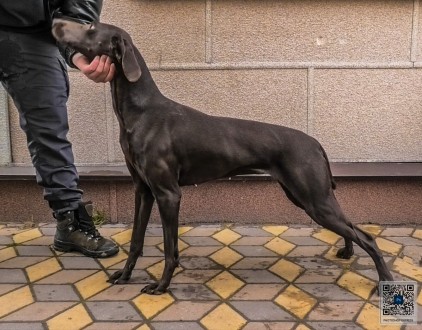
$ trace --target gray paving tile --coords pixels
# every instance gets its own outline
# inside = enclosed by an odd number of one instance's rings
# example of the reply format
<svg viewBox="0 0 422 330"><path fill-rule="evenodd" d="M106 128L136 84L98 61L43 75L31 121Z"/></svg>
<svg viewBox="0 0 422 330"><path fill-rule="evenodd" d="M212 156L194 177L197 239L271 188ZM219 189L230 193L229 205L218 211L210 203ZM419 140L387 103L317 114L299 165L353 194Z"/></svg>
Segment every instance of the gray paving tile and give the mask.
<svg viewBox="0 0 422 330"><path fill-rule="evenodd" d="M262 270L256 269L258 270L231 270L231 272L247 283L285 283L282 279L267 270Z"/></svg>
<svg viewBox="0 0 422 330"><path fill-rule="evenodd" d="M87 327L83 328L83 330L129 330L138 329L142 324L143 326L143 322L124 322L119 321L115 322L96 322L92 324Z"/></svg>
<svg viewBox="0 0 422 330"><path fill-rule="evenodd" d="M422 246L405 246L402 252L402 255L405 256L412 258L413 261L415 265L418 265L421 260L422 256Z"/></svg>
<svg viewBox="0 0 422 330"><path fill-rule="evenodd" d="M247 247L255 246L259 246L263 245L267 243L273 239L273 236L263 237L253 237L245 236L235 241L234 243L230 244L231 247L240 246L249 246Z"/></svg>
<svg viewBox="0 0 422 330"><path fill-rule="evenodd" d="M213 261L208 258L204 257L183 257L179 260L183 268L188 269L221 269L222 267L223 266L219 265Z"/></svg>
<svg viewBox="0 0 422 330"><path fill-rule="evenodd" d="M243 287L233 296L231 298L232 301L240 300L245 301L250 301L257 300L261 301L266 300L271 300L278 296L281 290L283 290L286 286L286 284L279 283L261 284L247 284Z"/></svg>
<svg viewBox="0 0 422 330"><path fill-rule="evenodd" d="M79 301L80 298L75 292L72 285L34 285L33 290L35 297L36 301Z"/></svg>
<svg viewBox="0 0 422 330"><path fill-rule="evenodd" d="M287 321L294 320L293 316L282 309L273 302L265 301L236 301L229 303L234 307L243 314L243 316L249 320L256 321Z"/></svg>
<svg viewBox="0 0 422 330"><path fill-rule="evenodd" d="M193 322L151 322L151 324L154 330L203 330L204 328L197 323Z"/></svg>
<svg viewBox="0 0 422 330"><path fill-rule="evenodd" d="M200 284L204 283L208 281L222 271L218 270L214 270L210 269L202 270L191 270L187 269L174 276L172 280L172 283L187 283Z"/></svg>
<svg viewBox="0 0 422 330"><path fill-rule="evenodd" d="M0 283L17 284L22 283L26 283L27 281L24 270L20 269L0 269Z"/></svg>
<svg viewBox="0 0 422 330"><path fill-rule="evenodd" d="M74 257L63 256L58 258L59 260L62 264L64 269L100 269L101 267L99 263L94 259L85 257L86 256Z"/></svg>
<svg viewBox="0 0 422 330"><path fill-rule="evenodd" d="M143 256L146 257L163 257L164 255L163 251L161 251L158 247L154 246L144 246L143 251ZM130 243L122 246L124 250L128 253L129 253L130 249Z"/></svg>
<svg viewBox="0 0 422 330"><path fill-rule="evenodd" d="M413 232L415 229L412 227L391 227L383 230L379 236L384 236L382 237L389 236L410 236Z"/></svg>
<svg viewBox="0 0 422 330"><path fill-rule="evenodd" d="M246 257L241 260L232 266L231 265L231 269L246 269L250 270L261 269L267 269L270 267L279 260L279 258L273 257Z"/></svg>
<svg viewBox="0 0 422 330"><path fill-rule="evenodd" d="M204 225L202 226L197 226L181 235L182 238L197 236L201 237L205 237L210 236L218 232L223 229L220 225Z"/></svg>
<svg viewBox="0 0 422 330"><path fill-rule="evenodd" d="M179 300L220 300L219 296L215 294L204 285L202 284L174 284L171 289L171 293Z"/></svg>
<svg viewBox="0 0 422 330"><path fill-rule="evenodd" d="M221 249L221 246L194 246L186 249L181 252L181 258L183 258L187 256L199 257L203 257L208 256L212 254L218 250Z"/></svg>
<svg viewBox="0 0 422 330"><path fill-rule="evenodd" d="M31 257L29 256L18 256L0 263L0 268L25 268L45 260L49 258L50 257L44 256Z"/></svg>
<svg viewBox="0 0 422 330"><path fill-rule="evenodd" d="M93 296L88 299L90 301L128 301L139 295L144 283L145 285L147 281L145 281L141 286L137 283L133 283L131 278L130 284L123 284L113 285L110 287ZM135 279L136 282L136 276Z"/></svg>
<svg viewBox="0 0 422 330"><path fill-rule="evenodd" d="M240 235L248 237L248 236L255 237L268 237L273 238L273 235L259 227L247 226L236 226L229 229L231 229L232 230L240 234Z"/></svg>
<svg viewBox="0 0 422 330"><path fill-rule="evenodd" d="M154 321L180 322L179 321L183 322L198 321L202 318L214 308L220 301L176 301L156 316L154 317Z"/></svg>
<svg viewBox="0 0 422 330"><path fill-rule="evenodd" d="M248 322L245 327L242 328L242 330L287 330L294 329L296 325L296 323L292 322Z"/></svg>
<svg viewBox="0 0 422 330"><path fill-rule="evenodd" d="M282 235L283 239L292 243L299 246L317 246L321 245L323 246L327 246L327 243L324 242L318 239L312 237L294 236L288 236Z"/></svg>
<svg viewBox="0 0 422 330"><path fill-rule="evenodd" d="M0 245L6 245L13 244L13 239L9 236L0 235Z"/></svg>
<svg viewBox="0 0 422 330"><path fill-rule="evenodd" d="M232 244L231 248L246 257L277 257L278 259L279 255L278 254L262 246L233 246Z"/></svg>
<svg viewBox="0 0 422 330"><path fill-rule="evenodd" d="M341 274L343 270L341 269L330 268L328 269L315 269L311 270L307 269L305 271L300 277L295 280L295 283L335 283Z"/></svg>
<svg viewBox="0 0 422 330"><path fill-rule="evenodd" d="M329 250L330 246L326 245L317 246L313 245L311 246L297 246L287 255L290 257L307 257L322 256Z"/></svg>
<svg viewBox="0 0 422 330"><path fill-rule="evenodd" d="M296 283L296 286L314 296L315 298L325 300L360 300L359 297L342 288L335 284L325 284L321 283L313 284L300 284Z"/></svg>
<svg viewBox="0 0 422 330"><path fill-rule="evenodd" d="M0 322L0 330L43 330L45 329L42 323L40 322Z"/></svg>
<svg viewBox="0 0 422 330"><path fill-rule="evenodd" d="M336 264L322 257L301 257L297 258L286 258L286 259L295 263L301 266L306 269L323 269L332 268L336 268L340 267Z"/></svg>
<svg viewBox="0 0 422 330"><path fill-rule="evenodd" d="M37 246L31 245L33 246L16 246L17 253L21 256L53 256L54 254L52 250L51 250L49 246Z"/></svg>
<svg viewBox="0 0 422 330"><path fill-rule="evenodd" d="M180 239L185 242L191 246L222 246L223 244L211 237L205 237L201 236L199 237L191 236L193 237L186 236L182 236Z"/></svg>
<svg viewBox="0 0 422 330"><path fill-rule="evenodd" d="M422 240L416 238L410 237L399 237L389 236L388 239L397 243L407 246L422 246Z"/></svg>
<svg viewBox="0 0 422 330"><path fill-rule="evenodd" d="M315 227L302 227L294 228L296 227L293 227L289 228L279 236L285 238L283 237L305 236L309 237L310 236L319 228Z"/></svg>
<svg viewBox="0 0 422 330"><path fill-rule="evenodd" d="M361 330L362 328L354 323L352 322L307 322L308 325L312 327L312 329L319 330L328 330L326 329L335 330Z"/></svg>
<svg viewBox="0 0 422 330"><path fill-rule="evenodd" d="M95 319L101 321L129 321L142 320L142 318L132 305L126 301L114 301L112 302L87 302L86 306L89 310Z"/></svg>
<svg viewBox="0 0 422 330"><path fill-rule="evenodd" d="M308 314L307 319L310 320L327 321L325 320L336 321L350 321L354 320L356 315L361 309L365 302L361 300L357 301L347 301L349 302L341 301L331 301L321 302Z"/></svg>

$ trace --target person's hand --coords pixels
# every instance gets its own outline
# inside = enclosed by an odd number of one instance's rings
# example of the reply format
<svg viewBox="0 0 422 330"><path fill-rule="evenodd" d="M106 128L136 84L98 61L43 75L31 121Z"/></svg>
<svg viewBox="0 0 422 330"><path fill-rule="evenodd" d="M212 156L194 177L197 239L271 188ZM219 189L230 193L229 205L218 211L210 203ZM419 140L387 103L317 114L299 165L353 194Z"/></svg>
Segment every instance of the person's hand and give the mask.
<svg viewBox="0 0 422 330"><path fill-rule="evenodd" d="M87 77L95 82L99 83L101 82L105 83L110 81L113 79L115 72L115 66L107 55L97 56L90 63L88 58L80 53L76 53L72 58L73 64Z"/></svg>

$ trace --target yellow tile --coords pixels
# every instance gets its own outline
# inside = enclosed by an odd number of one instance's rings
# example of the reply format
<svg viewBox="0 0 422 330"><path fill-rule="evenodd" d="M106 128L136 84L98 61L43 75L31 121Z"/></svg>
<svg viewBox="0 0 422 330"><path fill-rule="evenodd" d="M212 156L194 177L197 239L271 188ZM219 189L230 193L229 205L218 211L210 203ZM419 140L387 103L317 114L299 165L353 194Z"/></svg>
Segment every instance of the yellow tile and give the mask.
<svg viewBox="0 0 422 330"><path fill-rule="evenodd" d="M368 299L371 293L372 289L376 287L376 283L362 276L350 271L349 271L342 275L341 277L337 282L337 284L364 299Z"/></svg>
<svg viewBox="0 0 422 330"><path fill-rule="evenodd" d="M307 326L303 324L299 324L299 326L294 329L297 330L311 330L311 329L307 327Z"/></svg>
<svg viewBox="0 0 422 330"><path fill-rule="evenodd" d="M112 236L111 237L115 242L121 245L123 245L128 243L131 241L132 229L128 229Z"/></svg>
<svg viewBox="0 0 422 330"><path fill-rule="evenodd" d="M393 264L392 270L393 270L400 273L401 274L416 280L420 282L422 282L422 267L417 266L412 263L410 258L406 259L410 261L405 260L397 257Z"/></svg>
<svg viewBox="0 0 422 330"><path fill-rule="evenodd" d="M187 226L182 226L184 227L179 227L178 230L178 235L182 235L189 231L193 229L193 227Z"/></svg>
<svg viewBox="0 0 422 330"><path fill-rule="evenodd" d="M225 247L211 255L210 258L215 261L219 264L222 265L227 268L229 267L244 257L232 249L228 247Z"/></svg>
<svg viewBox="0 0 422 330"><path fill-rule="evenodd" d="M380 312L379 308L369 303L366 303L359 315L356 321L359 324L365 329L370 330L391 330L400 329L400 325L395 326L391 325L380 325Z"/></svg>
<svg viewBox="0 0 422 330"><path fill-rule="evenodd" d="M288 286L275 300L275 302L289 311L298 317L298 318L303 319L317 303L317 300L312 297L303 291L293 285Z"/></svg>
<svg viewBox="0 0 422 330"><path fill-rule="evenodd" d="M34 282L59 271L62 269L60 265L56 259L55 258L51 258L26 268L26 272L27 272L30 282Z"/></svg>
<svg viewBox="0 0 422 330"><path fill-rule="evenodd" d="M8 293L0 297L0 318L23 307L28 305L34 302L31 291L30 292L29 285L21 288L14 291Z"/></svg>
<svg viewBox="0 0 422 330"><path fill-rule="evenodd" d="M278 237L276 237L264 245L267 248L278 254L283 256L286 255L296 247L297 246L293 244L282 239Z"/></svg>
<svg viewBox="0 0 422 330"><path fill-rule="evenodd" d="M356 258L356 256L354 255L349 259L344 259L337 257L337 255L336 254L339 249L338 247L334 246L332 246L329 250L324 256L326 259L340 263L344 265L351 264Z"/></svg>
<svg viewBox="0 0 422 330"><path fill-rule="evenodd" d="M148 273L156 279L158 280L162 278L161 277L163 273L165 264L165 260L163 260L155 264L148 268L147 269ZM173 276L183 271L183 268L179 266L180 267L176 267Z"/></svg>
<svg viewBox="0 0 422 330"><path fill-rule="evenodd" d="M111 284L107 282L108 278L107 273L100 271L88 277L83 279L75 284L75 286L83 298L86 299L98 293L111 286Z"/></svg>
<svg viewBox="0 0 422 330"><path fill-rule="evenodd" d="M275 236L277 236L281 234L287 230L289 228L286 226L263 226L262 228L266 231L274 235Z"/></svg>
<svg viewBox="0 0 422 330"><path fill-rule="evenodd" d="M6 247L8 248L1 249L0 252L0 262L2 262L9 259L16 257L17 255L13 247Z"/></svg>
<svg viewBox="0 0 422 330"><path fill-rule="evenodd" d="M402 245L394 242L387 239L381 238L382 237L377 237L376 240L377 245L379 249L385 252L395 255L397 255L400 251L402 247Z"/></svg>
<svg viewBox="0 0 422 330"><path fill-rule="evenodd" d="M322 229L312 235L313 237L318 239L326 243L333 245L340 239L340 236L329 230L325 229Z"/></svg>
<svg viewBox="0 0 422 330"><path fill-rule="evenodd" d="M154 295L142 294L132 300L136 306L147 319L151 318L166 308L174 302L174 299L167 293L160 295Z"/></svg>
<svg viewBox="0 0 422 330"><path fill-rule="evenodd" d="M211 236L220 242L224 244L228 245L234 242L240 238L241 238L241 235L227 228Z"/></svg>
<svg viewBox="0 0 422 330"><path fill-rule="evenodd" d="M128 256L127 255L122 249L120 249L117 255L107 258L100 258L96 261L99 261L103 266L103 267L107 268L120 262L127 259Z"/></svg>
<svg viewBox="0 0 422 330"><path fill-rule="evenodd" d="M281 259L275 264L271 267L268 269L272 272L284 279L291 282L295 280L304 270L302 267L294 263L284 259Z"/></svg>
<svg viewBox="0 0 422 330"><path fill-rule="evenodd" d="M227 329L234 330L241 329L247 322L243 317L227 305L224 302L202 319L201 318L200 323L208 330L216 330Z"/></svg>
<svg viewBox="0 0 422 330"><path fill-rule="evenodd" d="M230 272L224 271L206 283L206 285L224 299L228 298L232 295L239 289L245 285L242 281L233 276Z"/></svg>
<svg viewBox="0 0 422 330"><path fill-rule="evenodd" d="M42 235L38 228L33 228L35 229L28 230L18 233L13 236L13 239L16 244L18 244L31 240L41 237Z"/></svg>
<svg viewBox="0 0 422 330"><path fill-rule="evenodd" d="M148 325L144 324L139 327L134 330L151 330L151 329Z"/></svg>
<svg viewBox="0 0 422 330"><path fill-rule="evenodd" d="M422 229L419 229L415 230L415 231L412 236L414 237L422 240Z"/></svg>
<svg viewBox="0 0 422 330"><path fill-rule="evenodd" d="M375 236L379 235L380 233L383 229L381 226L375 225L358 225L359 228Z"/></svg>
<svg viewBox="0 0 422 330"><path fill-rule="evenodd" d="M90 324L92 320L86 310L82 304L78 304L72 308L54 317L47 322L47 326L49 330L64 330L62 329L71 330L76 330L81 329Z"/></svg>

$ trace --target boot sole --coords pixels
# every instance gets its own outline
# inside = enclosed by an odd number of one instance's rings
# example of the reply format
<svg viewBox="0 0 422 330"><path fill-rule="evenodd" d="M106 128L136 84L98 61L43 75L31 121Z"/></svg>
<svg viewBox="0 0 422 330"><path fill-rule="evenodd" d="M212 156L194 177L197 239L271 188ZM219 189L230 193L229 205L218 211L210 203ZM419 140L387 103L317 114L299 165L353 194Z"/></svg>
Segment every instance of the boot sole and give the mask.
<svg viewBox="0 0 422 330"><path fill-rule="evenodd" d="M96 251L88 250L80 246L65 242L57 240L55 240L53 246L53 247L56 251L63 252L70 252L74 251L79 252L85 255L86 256L96 258L107 258L113 256L118 253L120 247L116 246L105 251Z"/></svg>

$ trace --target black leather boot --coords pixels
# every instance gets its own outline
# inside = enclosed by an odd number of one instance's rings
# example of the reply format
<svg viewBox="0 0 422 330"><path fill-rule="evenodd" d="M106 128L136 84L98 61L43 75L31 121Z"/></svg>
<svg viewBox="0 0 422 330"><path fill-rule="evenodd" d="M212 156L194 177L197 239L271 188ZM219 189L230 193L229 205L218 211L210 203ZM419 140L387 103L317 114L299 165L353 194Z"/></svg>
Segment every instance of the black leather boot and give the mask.
<svg viewBox="0 0 422 330"><path fill-rule="evenodd" d="M119 252L119 247L111 240L102 237L95 227L92 218L92 203L90 202L85 203L80 202L77 210L67 212L60 214L55 214L54 216L57 220L57 228L54 240L54 249L63 252L78 251L89 257L104 258L112 256Z"/></svg>

